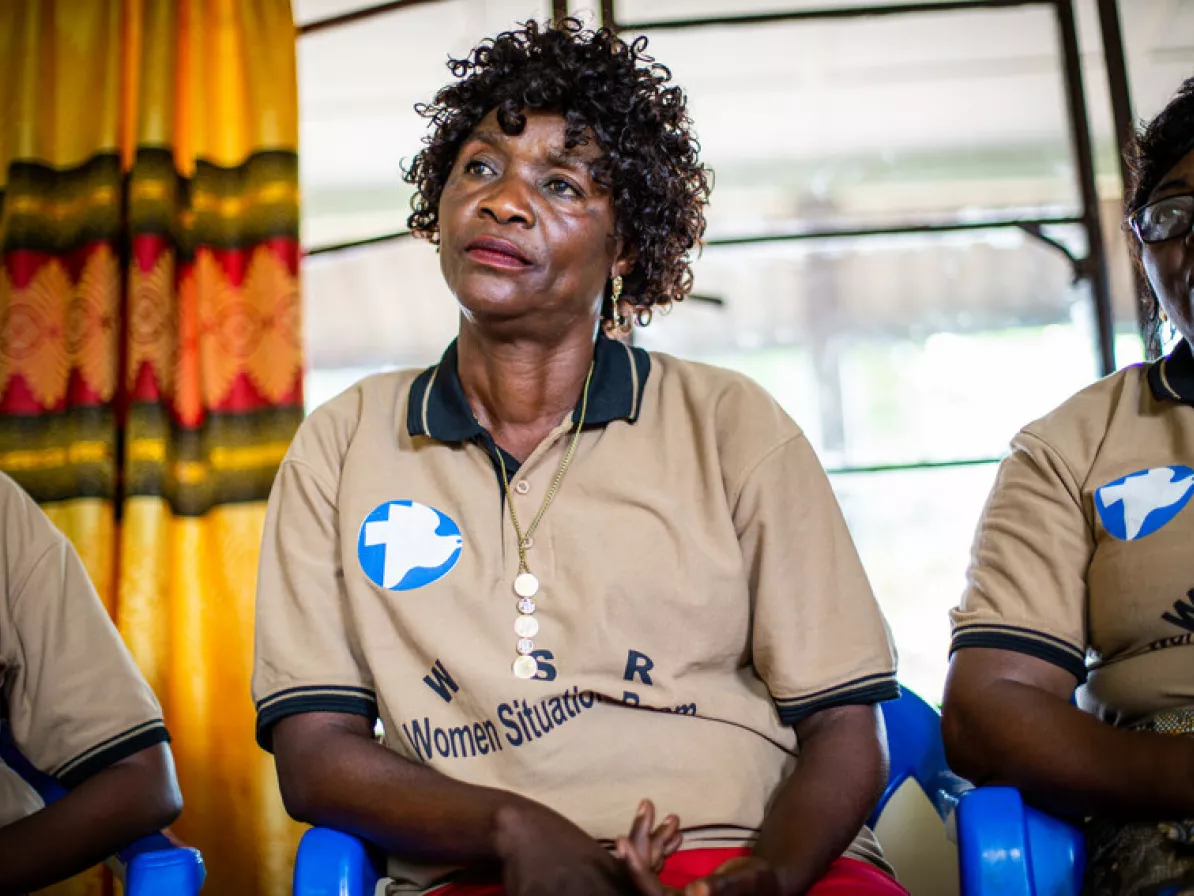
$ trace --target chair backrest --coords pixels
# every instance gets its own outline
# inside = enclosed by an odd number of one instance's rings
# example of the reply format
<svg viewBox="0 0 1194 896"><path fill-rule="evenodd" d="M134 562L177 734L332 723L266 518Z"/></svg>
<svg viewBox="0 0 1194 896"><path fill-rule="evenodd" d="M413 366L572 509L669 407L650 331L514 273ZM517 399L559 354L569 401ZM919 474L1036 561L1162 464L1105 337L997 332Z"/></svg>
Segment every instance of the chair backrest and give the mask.
<svg viewBox="0 0 1194 896"><path fill-rule="evenodd" d="M49 804L61 798L66 792L65 788L54 778L36 768L17 748L13 741L7 720L0 718L0 760L32 787L45 804Z"/></svg>
<svg viewBox="0 0 1194 896"><path fill-rule="evenodd" d="M970 789L971 785L951 772L946 762L938 712L910 689L903 688L898 699L881 704L886 729L890 764L888 781L868 824L873 827L892 796L907 779L912 778L918 783L941 818L945 821L956 806L961 794Z"/></svg>

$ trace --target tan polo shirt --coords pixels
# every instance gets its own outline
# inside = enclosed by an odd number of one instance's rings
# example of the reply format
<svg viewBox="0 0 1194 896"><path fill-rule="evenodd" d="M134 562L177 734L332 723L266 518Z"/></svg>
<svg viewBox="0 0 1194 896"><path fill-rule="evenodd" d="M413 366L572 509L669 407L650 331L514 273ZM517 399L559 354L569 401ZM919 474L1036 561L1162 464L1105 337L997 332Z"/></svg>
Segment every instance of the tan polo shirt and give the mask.
<svg viewBox="0 0 1194 896"><path fill-rule="evenodd" d="M1157 711L1194 704L1194 507L1188 506L1194 495L1194 355L1184 341L1172 355L1155 364L1130 366L1083 390L1044 418L1025 427L1013 440L1011 454L1003 463L979 526L964 598L954 613L953 649L989 647L1019 651L1056 664L1086 683L1079 695L1080 704L1113 725L1130 725Z"/></svg>
<svg viewBox="0 0 1194 896"><path fill-rule="evenodd" d="M0 683L3 699L0 708L17 748L36 767L71 788L110 765L145 748L168 740L161 709L107 614L70 542L57 530L33 500L8 477L0 473ZM42 803L16 774L0 762L0 827L40 809Z"/></svg>
<svg viewBox="0 0 1194 896"><path fill-rule="evenodd" d="M269 504L258 586L255 691L259 741L269 749L271 726L285 715L320 710L381 716L390 749L460 780L515 791L556 809L602 841L626 832L641 797L680 815L690 847L750 843L798 751L792 724L823 708L896 698L895 652L829 484L805 436L764 391L743 376L601 339L597 341L586 425L565 478L533 538L528 565L540 581L533 652L540 670L532 681L514 677L517 547L495 468L496 448L469 410L456 370L454 344L435 368L370 377L316 411L302 426L280 470ZM579 407L521 464L504 454L513 479L512 497L523 527L534 517L561 464ZM869 830L850 849L852 855L882 863Z"/></svg>

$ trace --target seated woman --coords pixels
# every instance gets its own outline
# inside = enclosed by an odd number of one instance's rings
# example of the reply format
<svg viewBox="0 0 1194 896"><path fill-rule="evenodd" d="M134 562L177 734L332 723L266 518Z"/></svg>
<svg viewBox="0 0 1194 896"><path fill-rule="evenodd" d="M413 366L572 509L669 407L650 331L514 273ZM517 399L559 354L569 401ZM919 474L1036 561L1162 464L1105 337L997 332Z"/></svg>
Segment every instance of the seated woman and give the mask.
<svg viewBox="0 0 1194 896"><path fill-rule="evenodd" d="M129 844L172 823L181 811L181 801L160 706L109 618L74 548L16 482L0 473L0 725L27 761L65 786L67 794L47 807L18 774L0 760L0 895L8 896L37 890L93 866Z"/></svg>
<svg viewBox="0 0 1194 896"><path fill-rule="evenodd" d="M954 769L978 783L1016 785L1032 803L1075 817L1088 817L1088 894L1185 893L1194 879L1194 738L1194 712L1194 473L1194 307L1194 85L1192 78L1137 139L1126 206L1135 250L1147 280L1152 322L1168 319L1183 338L1173 353L1154 364L1131 366L1089 387L1017 435L984 511L962 604L954 613L953 654L942 716L947 750ZM1079 684L1077 707L1070 700Z"/></svg>
<svg viewBox="0 0 1194 896"><path fill-rule="evenodd" d="M254 686L260 743L274 752L285 804L295 819L354 832L386 850L396 887L452 881L438 892L597 896L694 884L696 893L901 893L864 822L884 782L884 740L875 703L898 696L889 636L824 473L802 432L764 391L740 375L639 350L609 336L686 295L691 279L688 255L703 233L709 174L698 161L684 95L635 43L569 21L502 34L451 65L457 79L422 110L433 130L407 177L418 188L410 227L437 246L443 274L461 309L458 338L433 368L371 376L315 412L301 428L274 484L261 559ZM661 879L637 875L610 849L646 797L682 821L690 847L669 857ZM654 840L660 855L676 845L666 823ZM385 745L373 738L376 719L384 721Z"/></svg>

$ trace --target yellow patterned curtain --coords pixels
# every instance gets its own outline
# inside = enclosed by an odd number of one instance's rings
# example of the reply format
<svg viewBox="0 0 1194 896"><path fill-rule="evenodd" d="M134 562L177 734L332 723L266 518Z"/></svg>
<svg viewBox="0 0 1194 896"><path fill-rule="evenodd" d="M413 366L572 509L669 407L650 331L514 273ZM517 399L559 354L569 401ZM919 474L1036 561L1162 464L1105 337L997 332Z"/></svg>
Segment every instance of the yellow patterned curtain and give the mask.
<svg viewBox="0 0 1194 896"><path fill-rule="evenodd" d="M256 560L266 497L275 470L301 417L301 386L295 49L289 0L5 0L0 3L0 468L22 482L78 547L116 623L164 705L187 808L175 831L205 853L211 893L286 894L297 833L282 809L270 759L255 747L249 687ZM63 892L99 894L112 885L95 874L62 887Z"/></svg>

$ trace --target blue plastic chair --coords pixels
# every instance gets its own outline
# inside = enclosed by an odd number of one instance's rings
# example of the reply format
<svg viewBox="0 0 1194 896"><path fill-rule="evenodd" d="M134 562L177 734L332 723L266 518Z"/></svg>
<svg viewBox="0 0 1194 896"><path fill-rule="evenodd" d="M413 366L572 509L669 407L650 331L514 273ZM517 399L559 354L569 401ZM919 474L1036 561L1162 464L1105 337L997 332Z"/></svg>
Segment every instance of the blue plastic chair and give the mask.
<svg viewBox="0 0 1194 896"><path fill-rule="evenodd" d="M899 699L881 704L887 731L890 765L888 782L868 824L874 826L893 794L910 778L916 782L944 822L956 821L962 893L966 896L1078 896L1084 859L1081 834L1065 823L1025 806L1014 788L974 788L949 770L945 758L938 712L906 688ZM372 896L377 883L384 875L384 860L379 852L352 835L324 828L314 828L306 833L300 844L294 875L294 896Z"/></svg>
<svg viewBox="0 0 1194 896"><path fill-rule="evenodd" d="M1083 833L1078 827L1026 805L1018 791L1010 787L982 787L965 794L957 809L957 835L962 892L968 896L1080 896L1085 866L1085 842Z"/></svg>
<svg viewBox="0 0 1194 896"><path fill-rule="evenodd" d="M973 788L969 783L953 774L946 762L938 712L911 690L904 687L898 699L881 704L887 734L889 758L889 772L887 784L868 822L873 829L893 794L909 779L915 780L943 822L947 823L963 795Z"/></svg>
<svg viewBox="0 0 1194 896"><path fill-rule="evenodd" d="M205 877L205 865L197 849L176 846L159 833L141 839L117 853L108 863L123 881L125 896L199 896ZM47 805L63 797L67 791L56 779L33 766L16 748L12 741L6 725L0 723L0 760L26 781Z"/></svg>
<svg viewBox="0 0 1194 896"><path fill-rule="evenodd" d="M1078 828L1026 805L1016 789L1008 787L973 787L950 772L944 756L939 713L906 688L900 699L882 705L887 728L891 767L888 784L869 823L873 826L892 793L908 778L915 778L947 825L953 810L959 861L960 889L963 896L1080 896L1085 858L1084 836Z"/></svg>
<svg viewBox="0 0 1194 896"><path fill-rule="evenodd" d="M300 842L294 870L293 896L373 896L377 883L385 875L385 861L380 852L352 835L331 829L315 827L306 832Z"/></svg>

